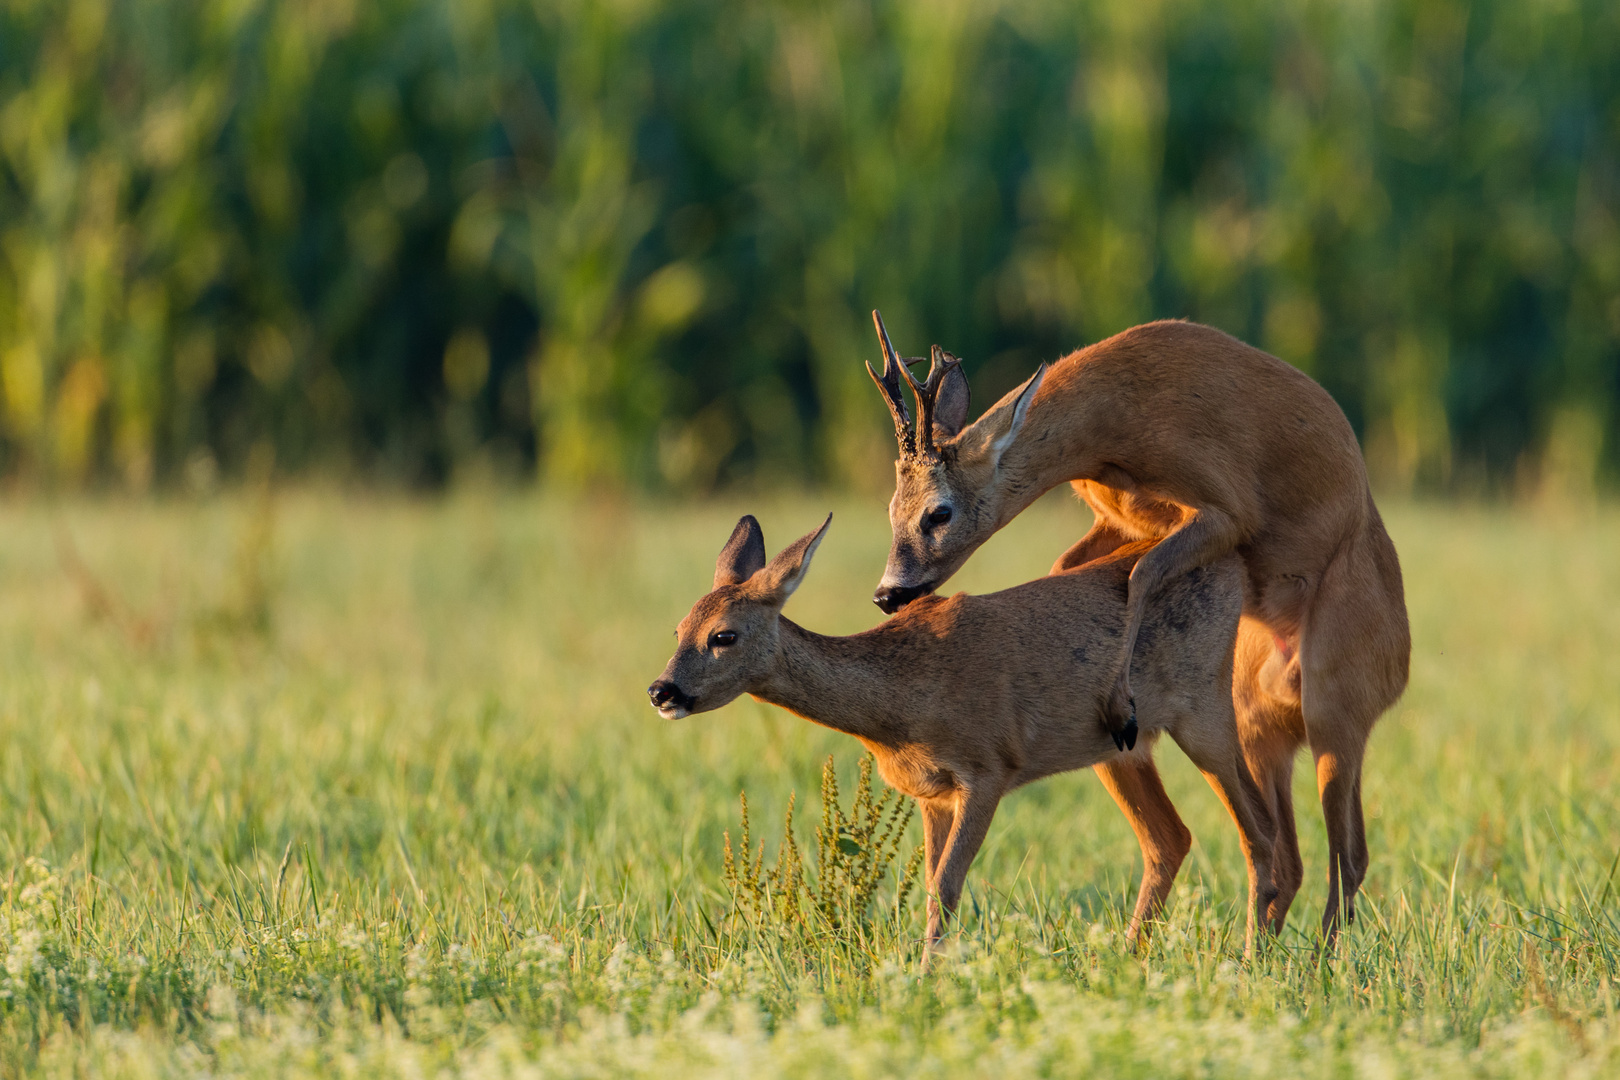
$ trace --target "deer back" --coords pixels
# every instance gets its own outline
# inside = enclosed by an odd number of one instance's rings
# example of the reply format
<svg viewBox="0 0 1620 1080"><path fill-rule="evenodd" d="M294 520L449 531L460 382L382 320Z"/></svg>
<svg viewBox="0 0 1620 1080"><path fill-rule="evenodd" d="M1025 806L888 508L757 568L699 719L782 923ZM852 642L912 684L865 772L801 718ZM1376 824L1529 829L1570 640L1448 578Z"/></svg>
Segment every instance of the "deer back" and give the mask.
<svg viewBox="0 0 1620 1080"><path fill-rule="evenodd" d="M992 594L921 598L868 634L890 639L893 654L904 657L904 697L908 740L940 748L947 767L1018 773L1017 783L1102 761L1116 752L1097 718L1116 673L1130 570L1153 542L1140 542L1077 569ZM1143 731L1155 732L1198 717L1230 723L1231 665L1243 595L1242 564L1234 554L1172 581L1150 601L1131 669Z"/></svg>

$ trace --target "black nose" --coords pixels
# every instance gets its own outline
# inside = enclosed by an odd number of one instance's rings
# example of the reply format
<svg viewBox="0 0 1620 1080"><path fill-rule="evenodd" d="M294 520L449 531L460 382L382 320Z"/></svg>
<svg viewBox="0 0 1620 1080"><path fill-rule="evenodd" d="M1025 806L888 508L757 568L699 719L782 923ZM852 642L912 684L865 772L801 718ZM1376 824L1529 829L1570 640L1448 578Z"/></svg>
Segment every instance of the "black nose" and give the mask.
<svg viewBox="0 0 1620 1080"><path fill-rule="evenodd" d="M873 601L885 614L893 614L928 591L926 587L916 587L894 586L892 587L882 587L874 593Z"/></svg>
<svg viewBox="0 0 1620 1080"><path fill-rule="evenodd" d="M660 709L670 706L690 713L696 710L696 699L680 689L678 685L667 680L660 679L648 688L648 693L653 705Z"/></svg>

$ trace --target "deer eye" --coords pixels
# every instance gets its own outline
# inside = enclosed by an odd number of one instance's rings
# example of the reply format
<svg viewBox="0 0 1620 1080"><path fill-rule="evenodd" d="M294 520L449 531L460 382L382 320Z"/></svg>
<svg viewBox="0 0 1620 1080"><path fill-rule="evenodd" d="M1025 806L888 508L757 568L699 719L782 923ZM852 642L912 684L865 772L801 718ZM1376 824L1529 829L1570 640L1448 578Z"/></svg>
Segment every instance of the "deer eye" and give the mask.
<svg viewBox="0 0 1620 1080"><path fill-rule="evenodd" d="M927 520L930 525L941 525L950 521L953 512L951 507L946 504L936 508L928 514Z"/></svg>
<svg viewBox="0 0 1620 1080"><path fill-rule="evenodd" d="M712 634L709 643L711 648L727 647L732 645L736 642L737 634L731 631L720 631Z"/></svg>

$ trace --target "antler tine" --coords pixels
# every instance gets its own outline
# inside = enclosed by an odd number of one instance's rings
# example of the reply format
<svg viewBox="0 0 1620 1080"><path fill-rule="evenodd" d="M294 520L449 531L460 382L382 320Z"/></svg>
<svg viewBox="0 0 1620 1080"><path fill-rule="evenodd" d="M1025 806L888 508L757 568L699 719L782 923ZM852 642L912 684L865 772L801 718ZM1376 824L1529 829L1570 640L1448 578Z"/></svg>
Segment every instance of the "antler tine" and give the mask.
<svg viewBox="0 0 1620 1080"><path fill-rule="evenodd" d="M939 454L932 435L934 409L943 380L950 370L961 363L960 359L949 353L936 344L931 347L930 369L925 382L920 383L907 371L907 375L918 401L919 419L916 426L917 441L923 453L933 455Z"/></svg>
<svg viewBox="0 0 1620 1080"><path fill-rule="evenodd" d="M894 420L897 438L902 456L914 453L916 445L910 417L899 382L899 374L903 371L908 381L915 385L915 381L894 348L878 311L874 309L873 317L884 358L884 369L881 377L867 361L865 367L882 393Z"/></svg>

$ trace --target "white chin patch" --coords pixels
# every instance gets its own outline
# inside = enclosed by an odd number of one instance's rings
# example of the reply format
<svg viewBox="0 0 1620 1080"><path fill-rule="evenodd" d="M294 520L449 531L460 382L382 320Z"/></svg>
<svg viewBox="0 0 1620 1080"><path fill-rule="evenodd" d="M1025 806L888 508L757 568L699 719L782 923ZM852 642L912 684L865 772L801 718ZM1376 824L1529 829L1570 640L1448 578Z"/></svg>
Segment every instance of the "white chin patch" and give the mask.
<svg viewBox="0 0 1620 1080"><path fill-rule="evenodd" d="M683 708L673 706L663 707L658 709L660 716L669 720L679 720L689 715L688 711Z"/></svg>

